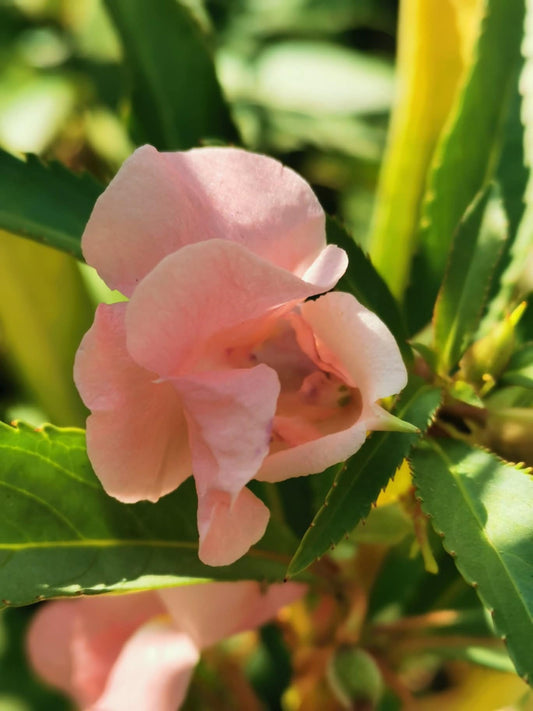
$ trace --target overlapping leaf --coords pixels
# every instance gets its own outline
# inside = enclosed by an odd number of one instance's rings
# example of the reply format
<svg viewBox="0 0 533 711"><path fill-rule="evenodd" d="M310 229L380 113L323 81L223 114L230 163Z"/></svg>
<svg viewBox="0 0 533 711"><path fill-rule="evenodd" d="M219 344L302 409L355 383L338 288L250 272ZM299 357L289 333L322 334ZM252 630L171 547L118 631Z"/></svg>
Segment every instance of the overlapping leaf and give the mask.
<svg viewBox="0 0 533 711"><path fill-rule="evenodd" d="M407 296L408 314L411 332L418 330L429 320L432 305L443 277L454 232L467 207L493 174L500 147L500 140L520 61L520 50L525 13L524 0L488 0L473 63L462 93L448 126L437 147L427 189L421 224L422 228L419 255L414 261L411 285Z"/></svg>
<svg viewBox="0 0 533 711"><path fill-rule="evenodd" d="M191 480L156 504L144 502L133 505L122 504L106 495L92 471L86 452L84 431L47 426L40 432L22 424L15 428L0 423L0 488L2 495L2 515L0 519L0 599L4 604L21 605L50 597L177 585L193 578L278 580L282 578L294 546L292 535L279 525L271 524L261 543L233 565L216 568L206 567L197 559L196 500Z"/></svg>
<svg viewBox="0 0 533 711"><path fill-rule="evenodd" d="M493 454L457 441L444 440L416 448L411 459L414 481L425 512L429 515L435 528L443 537L444 546L454 556L457 567L466 581L473 585L485 606L490 610L497 630L505 639L511 657L519 674L531 683L533 679L533 562L531 554L533 547L533 480L530 474L500 460Z"/></svg>
<svg viewBox="0 0 533 711"><path fill-rule="evenodd" d="M372 504L418 438L417 434L409 434L394 432L374 432L359 451L342 466L322 506L304 536L289 566L288 575L294 575L303 570L340 540L356 526L358 522L368 514ZM427 428L440 403L441 391L414 378L402 395L395 414L423 430Z"/></svg>
<svg viewBox="0 0 533 711"><path fill-rule="evenodd" d="M402 297L407 284L411 261L418 237L417 223L428 169L435 146L455 99L466 68L471 60L473 39L478 29L481 1L457 2L453 0L401 0L398 30L398 50L397 71L398 91L390 125L388 142L379 183L370 244L370 253L376 267L397 297Z"/></svg>
<svg viewBox="0 0 533 711"><path fill-rule="evenodd" d="M489 290L492 277L500 258L507 235L507 225L499 199L490 203L491 191L487 188L474 202L467 211L457 230L449 260L446 276L440 290L435 307L434 318L435 343L441 372L446 373L455 366L470 343L478 325Z"/></svg>

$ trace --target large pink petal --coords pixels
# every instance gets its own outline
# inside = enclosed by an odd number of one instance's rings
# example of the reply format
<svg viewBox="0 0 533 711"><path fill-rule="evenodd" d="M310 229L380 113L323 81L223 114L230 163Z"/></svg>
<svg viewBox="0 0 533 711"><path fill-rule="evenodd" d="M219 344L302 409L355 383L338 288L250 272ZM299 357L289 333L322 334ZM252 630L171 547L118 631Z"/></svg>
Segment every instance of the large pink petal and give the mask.
<svg viewBox="0 0 533 711"><path fill-rule="evenodd" d="M215 238L227 239L243 245L261 257L302 277L325 246L324 214L309 185L295 173L271 158L232 148L204 148L182 153L158 153L152 146L142 146L127 160L96 204L83 236L82 245L86 261L95 267L108 285L130 295L138 283L162 258L187 244Z"/></svg>
<svg viewBox="0 0 533 711"><path fill-rule="evenodd" d="M200 649L207 647L228 636L260 626L275 615L280 608L300 598L306 590L306 586L298 583L283 583L271 585L265 588L257 582L247 581L221 582L158 590L159 594L174 620L176 627L189 635Z"/></svg>
<svg viewBox="0 0 533 711"><path fill-rule="evenodd" d="M199 497L203 496L210 490L220 490L235 494L252 478L268 452L272 423L280 390L279 380L276 372L266 365L261 364L251 369L214 371L177 378L173 383L181 398L188 424L193 472Z"/></svg>
<svg viewBox="0 0 533 711"><path fill-rule="evenodd" d="M301 316L314 335L314 345L311 350L302 339L301 344L311 358L317 353L320 361L331 364L334 369L341 372L349 384L361 391L364 402L372 402L399 392L407 384L407 373L396 341L384 323L373 313L359 303L352 295L341 292L333 292L313 301L307 302L301 306ZM296 327L299 340L301 334L296 319L292 324Z"/></svg>
<svg viewBox="0 0 533 711"><path fill-rule="evenodd" d="M145 711L176 711L185 698L191 675L199 658L199 651L190 638L186 635L177 631L170 621L160 619L146 623L129 638L120 653L112 668L103 694L91 708L91 711L131 711L136 708Z"/></svg>
<svg viewBox="0 0 533 711"><path fill-rule="evenodd" d="M175 376L195 368L201 371L207 341L216 334L262 317L277 307L298 302L323 290L261 259L238 244L220 240L213 240L189 246L163 260L142 282L136 290L128 307L126 320L128 350L139 364L164 376Z"/></svg>
<svg viewBox="0 0 533 711"><path fill-rule="evenodd" d="M117 597L112 596L55 601L42 606L31 623L27 641L29 658L36 671L48 682L70 695L83 707L94 702L103 691L110 671L124 643L140 624L153 617L162 614L164 610L160 600L155 593L148 592Z"/></svg>
<svg viewBox="0 0 533 711"><path fill-rule="evenodd" d="M242 488L256 473L269 450L270 434L280 388L278 376L274 370L262 364L247 370L230 370L216 371L175 379L174 384L181 396L188 424L193 469L198 497L198 526L200 538L199 558L205 563L211 565L226 565L235 561L263 536L269 517L268 509L249 491Z"/></svg>
<svg viewBox="0 0 533 711"><path fill-rule="evenodd" d="M158 381L156 375L137 365L126 351L124 319L127 304L99 305L93 325L85 336L76 355L74 377L83 400L93 413L87 420L87 448L92 464L107 493L125 502L133 502L143 499L155 501L161 496L175 489L192 472L187 428L179 398L171 384Z"/></svg>
<svg viewBox="0 0 533 711"><path fill-rule="evenodd" d="M248 488L243 488L236 496L220 490L212 490L198 499L199 558L204 564L214 566L229 565L243 556L251 546L260 540L265 532L270 514L268 508Z"/></svg>

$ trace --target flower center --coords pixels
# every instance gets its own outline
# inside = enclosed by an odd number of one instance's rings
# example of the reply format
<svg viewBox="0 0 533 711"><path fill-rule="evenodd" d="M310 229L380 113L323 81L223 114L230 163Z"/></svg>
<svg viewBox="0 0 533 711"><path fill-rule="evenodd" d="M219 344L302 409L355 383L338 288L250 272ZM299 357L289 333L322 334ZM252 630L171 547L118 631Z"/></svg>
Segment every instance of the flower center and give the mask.
<svg viewBox="0 0 533 711"><path fill-rule="evenodd" d="M232 368L248 368L263 363L275 370L280 380L281 390L273 423L271 439L271 452L304 443L346 428L355 422L361 414L362 404L360 391L348 384L325 363L318 362L304 351L289 320L281 316L262 332L254 342L225 348L226 365Z"/></svg>

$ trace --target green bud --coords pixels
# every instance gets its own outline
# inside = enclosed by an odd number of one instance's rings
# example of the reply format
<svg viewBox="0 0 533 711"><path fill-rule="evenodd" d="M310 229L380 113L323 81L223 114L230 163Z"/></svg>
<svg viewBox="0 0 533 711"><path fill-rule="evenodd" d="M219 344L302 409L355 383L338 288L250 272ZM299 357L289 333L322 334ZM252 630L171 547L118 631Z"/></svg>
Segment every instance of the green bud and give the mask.
<svg viewBox="0 0 533 711"><path fill-rule="evenodd" d="M493 327L489 334L477 341L468 349L459 363L460 367L458 375L459 379L472 384L483 394L488 391L505 368L514 350L516 341L515 336L515 329L526 307L526 302L522 302L514 311Z"/></svg>
<svg viewBox="0 0 533 711"><path fill-rule="evenodd" d="M360 648L346 646L339 648L331 659L328 669L328 679L332 689L340 702L350 709L373 709L379 702L383 694L384 687L381 673L372 656Z"/></svg>

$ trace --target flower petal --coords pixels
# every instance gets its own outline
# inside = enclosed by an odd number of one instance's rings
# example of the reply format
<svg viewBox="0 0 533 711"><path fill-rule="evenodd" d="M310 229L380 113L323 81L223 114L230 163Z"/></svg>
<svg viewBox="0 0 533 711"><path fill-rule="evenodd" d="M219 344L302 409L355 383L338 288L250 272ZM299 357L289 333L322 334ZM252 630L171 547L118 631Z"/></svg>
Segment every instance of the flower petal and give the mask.
<svg viewBox="0 0 533 711"><path fill-rule="evenodd" d="M83 236L82 245L86 261L95 267L109 286L130 295L141 279L165 257L187 244L215 238L227 239L241 244L261 257L301 277L325 247L324 213L310 187L301 177L272 158L232 148L205 148L173 153L158 153L152 146L142 146L126 161L96 204Z"/></svg>
<svg viewBox="0 0 533 711"><path fill-rule="evenodd" d="M270 585L266 589L257 582L249 581L208 583L169 589L162 589L157 592L172 616L176 627L189 635L201 650L231 635L260 626L275 615L280 608L297 600L306 592L306 586L298 583L283 583Z"/></svg>
<svg viewBox="0 0 533 711"><path fill-rule="evenodd" d="M248 488L244 488L235 496L219 490L211 490L204 496L198 498L199 559L205 564L212 566L230 565L244 555L252 545L259 541L264 535L270 515L268 508Z"/></svg>
<svg viewBox="0 0 533 711"><path fill-rule="evenodd" d="M302 340L301 346L313 360L313 350L322 361L332 365L333 369L341 372L349 384L361 391L364 402L372 402L399 392L407 384L407 373L396 341L384 323L373 313L359 303L352 295L341 292L333 292L313 301L309 301L302 305L300 311L302 318L314 335L314 347L312 348ZM292 324L297 330L299 339L302 334L295 319Z"/></svg>
<svg viewBox="0 0 533 711"><path fill-rule="evenodd" d="M48 682L70 695L83 707L93 703L102 693L109 673L124 643L140 624L157 615L161 615L165 610L156 594L147 592L117 597L104 597L54 601L41 606L31 623L27 641L29 658L36 671Z"/></svg>
<svg viewBox="0 0 533 711"><path fill-rule="evenodd" d="M104 692L91 709L95 711L130 711L134 709L143 709L143 711L175 711L181 704L185 698L191 675L199 658L199 651L188 635L176 631L172 623L160 619L151 621L142 626L127 640L111 670Z"/></svg>
<svg viewBox="0 0 533 711"><path fill-rule="evenodd" d="M170 383L156 382L156 375L136 365L126 350L124 320L127 303L110 305L100 305L96 312L94 324L84 337L76 356L74 371L74 378L83 400L93 413L87 420L87 445L89 457L107 493L124 502L134 502L143 499L155 501L161 496L175 489L192 472L186 424L178 395Z"/></svg>
<svg viewBox="0 0 533 711"><path fill-rule="evenodd" d="M327 468L345 460L357 451L362 445L366 438L366 421L358 421L349 428L319 438L269 455L254 478L261 481L278 482L297 476L321 473Z"/></svg>
<svg viewBox="0 0 533 711"><path fill-rule="evenodd" d="M129 303L126 320L128 350L138 363L148 369L168 377L176 376L188 368L201 369L201 361L205 356L206 342L216 334L264 316L280 305L286 308L322 290L263 260L239 245L219 239L184 247L180 252L167 257L142 281Z"/></svg>
<svg viewBox="0 0 533 711"><path fill-rule="evenodd" d="M280 389L279 379L275 371L263 363L251 369L215 371L178 378L173 383L182 400L189 431L193 472L199 497L205 496L209 490L218 490L236 494L254 475L268 452L272 422Z"/></svg>
<svg viewBox="0 0 533 711"><path fill-rule="evenodd" d="M75 697L80 704L88 700L87 694L75 693L72 681L72 670L73 662L70 651L70 644L77 615L75 601L62 600L41 604L31 623L27 639L28 656L32 666L39 675L48 683Z"/></svg>

